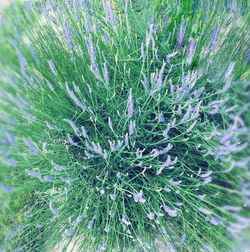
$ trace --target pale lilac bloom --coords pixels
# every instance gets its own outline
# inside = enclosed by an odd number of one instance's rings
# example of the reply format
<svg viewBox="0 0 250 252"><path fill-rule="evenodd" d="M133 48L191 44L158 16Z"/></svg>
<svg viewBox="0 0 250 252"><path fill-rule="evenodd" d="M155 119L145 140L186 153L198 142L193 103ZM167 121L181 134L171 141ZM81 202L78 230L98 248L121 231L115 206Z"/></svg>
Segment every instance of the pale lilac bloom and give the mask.
<svg viewBox="0 0 250 252"><path fill-rule="evenodd" d="M117 199L117 195L115 194L111 194L110 197L112 201L115 201Z"/></svg>
<svg viewBox="0 0 250 252"><path fill-rule="evenodd" d="M110 117L108 117L108 124L111 130L113 130L113 126L112 121Z"/></svg>
<svg viewBox="0 0 250 252"><path fill-rule="evenodd" d="M178 46L181 46L183 43L184 38L186 30L186 23L183 19L180 24L179 29L177 35L177 40Z"/></svg>
<svg viewBox="0 0 250 252"><path fill-rule="evenodd" d="M69 134L67 134L68 143L71 145L76 146L77 146L77 144Z"/></svg>
<svg viewBox="0 0 250 252"><path fill-rule="evenodd" d="M49 201L49 207L51 211L53 214L53 215L57 215L59 211L58 209L53 207L52 205L52 201Z"/></svg>
<svg viewBox="0 0 250 252"><path fill-rule="evenodd" d="M176 217L177 215L177 211L172 209L166 205L163 205L163 208L166 213L171 217Z"/></svg>
<svg viewBox="0 0 250 252"><path fill-rule="evenodd" d="M76 220L76 223L79 224L84 220L85 216L78 216Z"/></svg>
<svg viewBox="0 0 250 252"><path fill-rule="evenodd" d="M217 226L223 223L223 219L216 217L211 217L209 221L211 224Z"/></svg>
<svg viewBox="0 0 250 252"><path fill-rule="evenodd" d="M79 136L80 134L80 132L78 128L72 120L67 119L63 119L63 121L67 122L73 130L76 135Z"/></svg>
<svg viewBox="0 0 250 252"><path fill-rule="evenodd" d="M29 176L34 177L39 177L40 176L40 172L37 170L32 169L28 169L27 171L26 169L26 172Z"/></svg>
<svg viewBox="0 0 250 252"><path fill-rule="evenodd" d="M198 195L197 198L202 201L202 199L203 201L206 196L206 194L202 194L204 195Z"/></svg>
<svg viewBox="0 0 250 252"><path fill-rule="evenodd" d="M54 163L54 161L51 161L51 163L53 167L56 171L61 172L66 170L66 167L62 165L57 165L59 164Z"/></svg>
<svg viewBox="0 0 250 252"><path fill-rule="evenodd" d="M186 112L182 118L180 122L181 124L186 122L190 117L191 110L191 106L190 104Z"/></svg>
<svg viewBox="0 0 250 252"><path fill-rule="evenodd" d="M164 139L165 137L167 140L168 136L168 135L171 125L172 124L168 123L167 126L163 132Z"/></svg>
<svg viewBox="0 0 250 252"><path fill-rule="evenodd" d="M166 64L165 62L164 62L158 76L156 84L156 89L159 93L161 91L163 83L163 77L164 71Z"/></svg>
<svg viewBox="0 0 250 252"><path fill-rule="evenodd" d="M109 139L108 141L110 146L111 152L113 152L117 151L121 149L123 145L123 140L118 140L117 143L113 142L112 143Z"/></svg>
<svg viewBox="0 0 250 252"><path fill-rule="evenodd" d="M48 60L48 64L50 69L53 74L53 75L57 76L57 71L55 66L52 60Z"/></svg>
<svg viewBox="0 0 250 252"><path fill-rule="evenodd" d="M129 90L128 103L127 107L128 109L127 114L128 118L131 118L133 115L134 111L133 98L132 93L132 89Z"/></svg>
<svg viewBox="0 0 250 252"><path fill-rule="evenodd" d="M177 155L172 162L171 159L170 155L168 155L167 159L160 167L160 169L155 173L158 175L160 175L164 169L169 168L170 168L177 163L178 159Z"/></svg>
<svg viewBox="0 0 250 252"><path fill-rule="evenodd" d="M181 246L183 246L185 243L187 238L185 234L183 234L180 239L179 244Z"/></svg>
<svg viewBox="0 0 250 252"><path fill-rule="evenodd" d="M231 76L233 72L235 66L235 62L231 62L228 67L225 74L225 79L229 79Z"/></svg>
<svg viewBox="0 0 250 252"><path fill-rule="evenodd" d="M13 192L13 189L9 186L2 184L0 184L0 190L6 193L10 193Z"/></svg>
<svg viewBox="0 0 250 252"><path fill-rule="evenodd" d="M213 115L214 114L218 113L221 107L226 103L227 99L222 99L224 100L217 100L209 103L208 106L208 113Z"/></svg>
<svg viewBox="0 0 250 252"><path fill-rule="evenodd" d="M143 197L143 193L141 189L140 192L136 193L133 194L134 201L137 202L141 203L145 203L146 201Z"/></svg>
<svg viewBox="0 0 250 252"><path fill-rule="evenodd" d="M53 180L53 177L49 175L45 175L44 177L43 175L43 181L45 182L49 182Z"/></svg>
<svg viewBox="0 0 250 252"><path fill-rule="evenodd" d="M121 220L123 224L124 223L126 226L131 225L131 223L127 220L125 216L123 215Z"/></svg>
<svg viewBox="0 0 250 252"><path fill-rule="evenodd" d="M210 215L211 213L211 211L203 207L199 207L198 210L200 212L206 215Z"/></svg>
<svg viewBox="0 0 250 252"><path fill-rule="evenodd" d="M69 96L74 102L76 106L77 106L83 110L85 110L85 106L76 96L73 91L71 91L67 83L66 84L66 89Z"/></svg>
<svg viewBox="0 0 250 252"><path fill-rule="evenodd" d="M64 182L68 184L71 184L74 180L75 179L69 178L65 178L61 177L60 179Z"/></svg>
<svg viewBox="0 0 250 252"><path fill-rule="evenodd" d="M191 64L194 56L195 54L196 49L197 45L197 42L192 38L191 37L189 44L188 53L187 57L188 59L188 63Z"/></svg>
<svg viewBox="0 0 250 252"><path fill-rule="evenodd" d="M106 243L102 243L100 246L99 250L102 251L108 250L107 249L107 244Z"/></svg>
<svg viewBox="0 0 250 252"><path fill-rule="evenodd" d="M65 235L68 236L73 236L75 233L75 229L74 228L70 228L65 230Z"/></svg>
<svg viewBox="0 0 250 252"><path fill-rule="evenodd" d="M210 176L213 172L214 171L208 171L208 172L201 175L199 176L202 178L206 178Z"/></svg>
<svg viewBox="0 0 250 252"><path fill-rule="evenodd" d="M81 129L82 136L86 139L90 138L89 137L85 128L82 126Z"/></svg>
<svg viewBox="0 0 250 252"><path fill-rule="evenodd" d="M2 161L5 165L12 167L16 167L17 165L17 164L16 160L9 158L3 158Z"/></svg>
<svg viewBox="0 0 250 252"><path fill-rule="evenodd" d="M86 42L89 55L91 63L92 70L96 78L97 79L99 80L100 79L100 75L98 66L97 62L95 49L94 44L91 38L89 38L91 37L87 38Z"/></svg>
<svg viewBox="0 0 250 252"><path fill-rule="evenodd" d="M213 33L211 39L210 49L213 53L215 51L218 38L219 34L219 26L217 22L214 27Z"/></svg>
<svg viewBox="0 0 250 252"><path fill-rule="evenodd" d="M87 227L89 228L87 229L92 229L93 227L94 222L95 218L93 218L93 219L89 221Z"/></svg>
<svg viewBox="0 0 250 252"><path fill-rule="evenodd" d="M125 146L129 146L129 137L127 132L125 135L124 141L125 145Z"/></svg>
<svg viewBox="0 0 250 252"><path fill-rule="evenodd" d="M191 132L197 122L198 121L194 121L188 128L186 132L188 133Z"/></svg>
<svg viewBox="0 0 250 252"><path fill-rule="evenodd" d="M212 177L209 177L205 178L205 179L202 184L202 185L206 185L210 183L211 181L212 183Z"/></svg>
<svg viewBox="0 0 250 252"><path fill-rule="evenodd" d="M106 84L109 84L109 75L108 74L107 63L105 62L102 69L103 77Z"/></svg>
<svg viewBox="0 0 250 252"><path fill-rule="evenodd" d="M173 186L177 186L181 184L182 182L182 180L173 181L173 179L171 182Z"/></svg>
<svg viewBox="0 0 250 252"><path fill-rule="evenodd" d="M153 220L155 216L156 215L152 212L151 212L147 214L148 219Z"/></svg>
<svg viewBox="0 0 250 252"><path fill-rule="evenodd" d="M64 26L64 31L66 39L68 49L72 49L73 48L72 39L72 33L71 33L69 24L65 19Z"/></svg>
<svg viewBox="0 0 250 252"><path fill-rule="evenodd" d="M151 24L149 30L146 35L146 48L148 48L151 40L153 40L153 26L155 25Z"/></svg>
<svg viewBox="0 0 250 252"><path fill-rule="evenodd" d="M31 153L35 155L38 155L39 151L39 149L36 143L35 143L29 139L27 138L25 138L24 141L25 145L26 145Z"/></svg>
<svg viewBox="0 0 250 252"><path fill-rule="evenodd" d="M135 120L131 121L130 120L129 129L129 136L132 136L135 132L136 124Z"/></svg>
<svg viewBox="0 0 250 252"><path fill-rule="evenodd" d="M110 0L103 0L103 7L106 14L106 19L110 24L115 25L117 24L117 19L114 11L110 2L108 1Z"/></svg>

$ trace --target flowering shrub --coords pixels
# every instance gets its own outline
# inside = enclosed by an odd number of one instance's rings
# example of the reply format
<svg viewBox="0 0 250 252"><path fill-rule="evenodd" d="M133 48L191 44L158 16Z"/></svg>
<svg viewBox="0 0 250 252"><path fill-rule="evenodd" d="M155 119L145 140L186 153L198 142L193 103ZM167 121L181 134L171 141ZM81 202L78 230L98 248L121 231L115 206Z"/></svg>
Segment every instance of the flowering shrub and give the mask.
<svg viewBox="0 0 250 252"><path fill-rule="evenodd" d="M249 54L248 49L249 33L246 28L250 21L245 6L229 1L205 1L201 3L197 1L128 1L91 0L57 1L51 0L46 2L28 3L24 6L18 3L7 10L2 21L1 42L1 119L1 158L0 185L2 206L1 215L1 240L6 250L23 251L78 251L157 251L161 241L166 251L231 251L240 232L249 227L249 151L246 147L249 143Z"/></svg>

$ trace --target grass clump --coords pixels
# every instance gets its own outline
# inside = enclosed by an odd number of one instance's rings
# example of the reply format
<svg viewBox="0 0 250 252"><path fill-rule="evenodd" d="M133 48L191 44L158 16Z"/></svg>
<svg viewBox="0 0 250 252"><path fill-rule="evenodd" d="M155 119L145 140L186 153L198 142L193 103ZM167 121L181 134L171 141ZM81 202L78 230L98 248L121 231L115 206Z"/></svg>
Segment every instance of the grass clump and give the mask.
<svg viewBox="0 0 250 252"><path fill-rule="evenodd" d="M249 143L249 54L247 44L249 40L249 14L245 13L245 7L230 1L225 5L222 1L207 1L203 4L196 1L115 1L53 1L25 4L17 3L9 8L3 17L0 47L1 63L1 160L0 185L2 202L1 219L8 216L1 224L1 240L6 251L67 251L155 251L159 250L158 241L162 241L165 251L232 251L239 232L248 227L250 222L247 215L249 208L249 151L246 147Z"/></svg>

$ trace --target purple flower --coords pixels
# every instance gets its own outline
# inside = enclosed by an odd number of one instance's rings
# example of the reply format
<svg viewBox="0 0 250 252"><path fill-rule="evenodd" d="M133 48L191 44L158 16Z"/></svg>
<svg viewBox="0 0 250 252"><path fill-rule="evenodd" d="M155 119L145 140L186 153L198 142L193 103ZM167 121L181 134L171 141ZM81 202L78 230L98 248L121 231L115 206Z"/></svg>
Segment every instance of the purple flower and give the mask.
<svg viewBox="0 0 250 252"><path fill-rule="evenodd" d="M213 53L215 51L218 38L219 32L219 26L217 22L215 25L211 39L210 49Z"/></svg>
<svg viewBox="0 0 250 252"><path fill-rule="evenodd" d="M166 213L171 217L176 217L177 215L177 211L170 208L166 205L163 205L163 208Z"/></svg>
<svg viewBox="0 0 250 252"><path fill-rule="evenodd" d="M106 243L102 243L99 248L100 251L104 251L107 250L107 244Z"/></svg>
<svg viewBox="0 0 250 252"><path fill-rule="evenodd" d="M43 181L45 182L49 182L53 180L53 177L49 175L45 175L44 177L43 175Z"/></svg>
<svg viewBox="0 0 250 252"><path fill-rule="evenodd" d="M17 165L17 164L16 160L9 158L3 158L2 161L5 165L12 167L16 167Z"/></svg>
<svg viewBox="0 0 250 252"><path fill-rule="evenodd" d="M235 66L235 62L231 62L228 67L226 71L225 76L226 79L230 78L233 72Z"/></svg>
<svg viewBox="0 0 250 252"><path fill-rule="evenodd" d="M211 211L203 207L199 207L198 210L200 212L206 215L210 215L211 213Z"/></svg>
<svg viewBox="0 0 250 252"><path fill-rule="evenodd" d="M10 193L13 192L13 189L9 186L2 184L0 184L0 190L6 193Z"/></svg>
<svg viewBox="0 0 250 252"><path fill-rule="evenodd" d="M177 40L178 46L181 46L183 43L184 38L186 30L186 23L183 19L180 24L179 29L177 35Z"/></svg>
<svg viewBox="0 0 250 252"><path fill-rule="evenodd" d="M108 1L110 0L103 0L103 7L106 14L106 19L110 24L115 25L117 24L117 19L114 11L110 2Z"/></svg>
<svg viewBox="0 0 250 252"><path fill-rule="evenodd" d="M112 201L115 201L117 199L117 195L115 194L111 194L110 197Z"/></svg>
<svg viewBox="0 0 250 252"><path fill-rule="evenodd" d="M66 39L68 49L72 49L73 48L72 41L72 34L70 30L69 24L65 19L64 26L64 31Z"/></svg>
<svg viewBox="0 0 250 252"><path fill-rule="evenodd" d="M164 71L166 64L165 62L164 62L158 76L156 84L156 89L159 93L161 91L163 82L163 77Z"/></svg>
<svg viewBox="0 0 250 252"><path fill-rule="evenodd" d="M66 167L65 166L56 164L52 161L51 162L51 163L53 167L56 171L61 172L66 170Z"/></svg>
<svg viewBox="0 0 250 252"><path fill-rule="evenodd" d="M68 236L73 236L75 233L75 229L74 228L70 228L65 230L65 235Z"/></svg>
<svg viewBox="0 0 250 252"><path fill-rule="evenodd" d="M188 57L187 55L188 61L188 63L191 64L194 56L195 54L196 49L197 45L197 42L193 39L191 38L189 42Z"/></svg>
<svg viewBox="0 0 250 252"><path fill-rule="evenodd" d="M155 216L156 215L152 212L149 212L147 215L148 219L153 220Z"/></svg>
<svg viewBox="0 0 250 252"><path fill-rule="evenodd" d="M74 122L68 119L63 119L63 121L67 122L73 130L76 135L79 136L80 136L80 132L78 128L77 127Z"/></svg>
<svg viewBox="0 0 250 252"><path fill-rule="evenodd" d="M134 111L133 98L132 93L132 89L129 90L128 102L127 109L128 109L127 114L128 118L131 118L133 115Z"/></svg>
<svg viewBox="0 0 250 252"><path fill-rule="evenodd" d="M96 54L94 44L90 36L88 39L87 37L86 43L90 59L92 71L94 74L97 80L101 79L100 78L100 74L99 69L96 58Z"/></svg>
<svg viewBox="0 0 250 252"><path fill-rule="evenodd" d="M48 60L48 64L50 69L53 74L53 75L57 76L57 71L55 66L52 60Z"/></svg>
<svg viewBox="0 0 250 252"><path fill-rule="evenodd" d="M90 138L89 137L85 128L82 126L81 129L82 136L86 139Z"/></svg>
<svg viewBox="0 0 250 252"><path fill-rule="evenodd" d="M29 176L34 177L39 177L40 176L40 172L37 170L32 169L28 169L27 171L26 169L26 172Z"/></svg>
<svg viewBox="0 0 250 252"><path fill-rule="evenodd" d="M74 101L75 105L79 107L80 109L84 111L85 110L85 106L76 96L73 91L71 91L67 83L66 84L66 90L70 98Z"/></svg>
<svg viewBox="0 0 250 252"><path fill-rule="evenodd" d="M39 151L39 149L36 143L35 143L29 139L25 138L24 141L25 144L28 148L31 153L35 155L38 155Z"/></svg>
<svg viewBox="0 0 250 252"><path fill-rule="evenodd" d="M134 201L137 202L141 203L145 203L146 201L143 197L143 193L141 189L140 192L133 194Z"/></svg>
<svg viewBox="0 0 250 252"><path fill-rule="evenodd" d="M129 135L132 136L135 132L136 124L135 120L131 121L130 120L129 129Z"/></svg>
<svg viewBox="0 0 250 252"><path fill-rule="evenodd" d="M121 220L123 224L124 223L126 226L131 225L131 223L127 220L125 216L123 215Z"/></svg>

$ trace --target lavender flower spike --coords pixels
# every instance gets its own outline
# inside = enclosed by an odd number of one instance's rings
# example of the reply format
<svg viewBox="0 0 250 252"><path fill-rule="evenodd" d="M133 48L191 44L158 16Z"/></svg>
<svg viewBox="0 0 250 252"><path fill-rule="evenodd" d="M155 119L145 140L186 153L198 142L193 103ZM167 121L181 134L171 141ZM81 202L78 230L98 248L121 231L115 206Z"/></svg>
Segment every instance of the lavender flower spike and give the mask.
<svg viewBox="0 0 250 252"><path fill-rule="evenodd" d="M127 104L128 110L127 114L128 118L131 118L133 115L134 111L133 98L132 93L132 89L129 90L128 102L128 106Z"/></svg>
<svg viewBox="0 0 250 252"><path fill-rule="evenodd" d="M193 39L191 37L189 44L188 54L187 59L189 64L191 64L194 56L195 54L196 49L197 45L197 42Z"/></svg>
<svg viewBox="0 0 250 252"><path fill-rule="evenodd" d="M72 49L73 48L72 39L72 34L70 30L69 24L66 20L64 23L64 31L66 39L68 49Z"/></svg>
<svg viewBox="0 0 250 252"><path fill-rule="evenodd" d="M79 130L73 121L68 119L63 119L63 121L67 122L73 130L76 135L79 136L80 135L80 131Z"/></svg>
<svg viewBox="0 0 250 252"><path fill-rule="evenodd" d="M90 59L92 71L98 81L100 78L100 74L99 69L96 58L96 54L94 44L90 36L88 39L87 37L86 43Z"/></svg>
<svg viewBox="0 0 250 252"><path fill-rule="evenodd" d="M166 205L163 205L163 208L166 213L171 217L176 217L177 215L177 211L170 208Z"/></svg>
<svg viewBox="0 0 250 252"><path fill-rule="evenodd" d="M141 203L145 203L146 201L143 197L143 193L141 189L139 193L137 193L133 194L134 201L137 202Z"/></svg>
<svg viewBox="0 0 250 252"><path fill-rule="evenodd" d="M179 28L177 36L177 40L178 46L181 46L183 42L186 30L186 22L183 20L182 20Z"/></svg>
<svg viewBox="0 0 250 252"><path fill-rule="evenodd" d="M35 155L38 155L39 151L39 149L36 143L35 143L29 139L24 139L24 142L25 144L28 148L31 153Z"/></svg>
<svg viewBox="0 0 250 252"><path fill-rule="evenodd" d="M215 51L218 38L219 32L219 26L217 22L216 25L215 25L211 39L210 49L213 53Z"/></svg>
<svg viewBox="0 0 250 252"><path fill-rule="evenodd" d="M114 11L110 2L108 1L110 0L103 0L103 7L106 14L106 20L112 25L116 25L117 23L117 19Z"/></svg>
<svg viewBox="0 0 250 252"><path fill-rule="evenodd" d="M57 71L55 66L52 60L48 60L49 67L53 75L57 76Z"/></svg>

